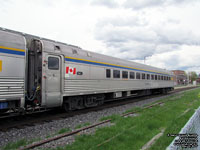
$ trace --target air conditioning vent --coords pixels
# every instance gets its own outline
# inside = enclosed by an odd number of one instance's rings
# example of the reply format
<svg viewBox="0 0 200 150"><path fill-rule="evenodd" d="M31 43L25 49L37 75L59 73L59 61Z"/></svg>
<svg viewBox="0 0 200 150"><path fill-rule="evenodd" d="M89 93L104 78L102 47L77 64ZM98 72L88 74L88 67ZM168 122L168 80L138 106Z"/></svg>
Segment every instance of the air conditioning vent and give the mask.
<svg viewBox="0 0 200 150"><path fill-rule="evenodd" d="M72 50L72 54L78 54L77 50L73 49Z"/></svg>

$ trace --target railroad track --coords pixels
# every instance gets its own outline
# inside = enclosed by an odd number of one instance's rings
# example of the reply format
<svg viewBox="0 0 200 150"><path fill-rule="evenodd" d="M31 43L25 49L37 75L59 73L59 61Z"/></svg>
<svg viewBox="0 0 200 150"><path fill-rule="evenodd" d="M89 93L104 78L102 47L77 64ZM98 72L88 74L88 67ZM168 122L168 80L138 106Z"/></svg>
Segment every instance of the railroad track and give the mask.
<svg viewBox="0 0 200 150"><path fill-rule="evenodd" d="M109 119L107 120L105 120L92 125L89 125L89 126L78 129L71 132L61 134L57 136L45 139L31 144L24 147L19 148L19 150L26 150L35 148L50 142L58 140L62 138L74 135L81 132L89 129L94 128L103 124L109 123L113 120ZM169 101L170 101L174 100L172 98L171 100L159 102L147 106L142 108L141 110L137 111L129 112L121 115L121 117L126 117L134 114L144 110L144 109L148 109L158 105L161 105ZM193 89L191 88L186 88L188 89L184 88L186 89L179 89L172 92L170 94L171 96L174 92L175 93L183 91L190 89Z"/></svg>
<svg viewBox="0 0 200 150"><path fill-rule="evenodd" d="M37 124L42 124L46 122L50 122L54 120L58 120L70 117L77 115L83 114L94 111L97 111L118 106L127 104L131 103L135 103L139 101L145 101L143 100L159 97L165 95L163 94L158 94L160 95L155 95L139 97L129 98L127 100L121 99L123 100L114 101L105 103L105 104L98 107L89 108L81 110L78 110L66 113L67 112L63 112L59 109L50 110L42 112L35 113L31 114L21 115L14 116L0 119L0 131L6 132L7 131L14 128L20 129L24 128L28 126L33 126ZM195 88L197 87L186 87L188 88L181 89L177 89L167 94L170 95L171 95L178 92L184 91L190 89Z"/></svg>
<svg viewBox="0 0 200 150"><path fill-rule="evenodd" d="M86 130L99 126L103 124L108 123L112 121L112 119L107 119L109 120L105 120L95 124L75 130L74 131L62 134L61 134L57 136L45 139L38 142L36 142L34 143L21 148L18 149L20 150L25 150L32 149L36 147L38 147L42 145L56 140L69 136L74 135L85 130ZM160 105L166 102L159 102L145 107L142 108L144 109L148 109L158 105ZM141 111L136 111L127 113L121 115L121 117L126 117L133 114L140 112Z"/></svg>

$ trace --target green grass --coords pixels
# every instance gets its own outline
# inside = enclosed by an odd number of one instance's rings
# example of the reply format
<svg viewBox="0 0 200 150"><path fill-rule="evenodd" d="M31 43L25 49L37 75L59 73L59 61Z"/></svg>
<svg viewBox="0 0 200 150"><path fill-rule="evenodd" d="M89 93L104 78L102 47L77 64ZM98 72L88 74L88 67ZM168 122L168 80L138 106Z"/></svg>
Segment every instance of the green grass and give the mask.
<svg viewBox="0 0 200 150"><path fill-rule="evenodd" d="M24 145L28 144L28 141L24 139L20 140L14 143L9 143L2 149L5 150L14 150L20 147L20 146L24 146Z"/></svg>
<svg viewBox="0 0 200 150"><path fill-rule="evenodd" d="M103 117L99 120L102 121L103 121L111 119L111 122L113 122L119 118L119 115L113 114L114 115Z"/></svg>
<svg viewBox="0 0 200 150"><path fill-rule="evenodd" d="M141 107L135 106L137 107L133 107L133 108L128 110L123 113L123 114L131 112L139 112L143 109Z"/></svg>
<svg viewBox="0 0 200 150"><path fill-rule="evenodd" d="M81 127L89 126L91 124L89 122L85 122L87 123L77 125L75 128L76 129L83 128Z"/></svg>
<svg viewBox="0 0 200 150"><path fill-rule="evenodd" d="M175 95L168 98L165 98L159 101L166 101L165 105L162 106L158 105L150 109L133 108L133 112L138 109L141 110L138 116L134 117L130 117L124 118L118 115L114 115L107 117L102 118L102 120L110 119L110 118L115 120L111 121L115 124L113 126L105 127L97 129L95 135L84 135L76 136L76 141L72 145L68 145L65 147L58 147L57 150L63 150L67 149L74 150L89 150L87 149L94 150L98 149L115 150L139 150L149 141L156 135L161 132L162 129L165 129L164 134L152 145L151 150L160 150L165 149L172 142L173 138L166 135L169 133L178 133L200 105L200 89L194 89L196 90L189 91L184 93L180 96ZM190 110L185 113L184 112L188 109Z"/></svg>
<svg viewBox="0 0 200 150"><path fill-rule="evenodd" d="M2 148L0 146L0 149L7 150L16 150L23 146L27 145L36 141L42 140L40 138L36 138L31 140L23 139L22 139L18 141L14 142L10 142L5 146Z"/></svg>
<svg viewBox="0 0 200 150"><path fill-rule="evenodd" d="M58 134L62 134L68 132L70 132L72 130L68 128L63 128L59 130L58 133Z"/></svg>

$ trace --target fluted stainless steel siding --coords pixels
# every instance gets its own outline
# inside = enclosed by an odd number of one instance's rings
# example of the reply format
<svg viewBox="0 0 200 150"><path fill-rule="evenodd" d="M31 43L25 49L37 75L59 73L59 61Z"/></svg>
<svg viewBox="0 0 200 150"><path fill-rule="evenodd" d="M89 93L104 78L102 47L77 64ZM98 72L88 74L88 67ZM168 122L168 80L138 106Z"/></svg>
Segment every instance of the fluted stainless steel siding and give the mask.
<svg viewBox="0 0 200 150"><path fill-rule="evenodd" d="M0 81L0 100L7 99L5 100L12 99L19 99L24 96L24 79L22 78L2 78L1 76Z"/></svg>
<svg viewBox="0 0 200 150"><path fill-rule="evenodd" d="M24 36L20 34L12 32L5 30L1 30L0 28L0 44L1 48L0 55L0 59L2 62L1 66L2 68L0 74L0 103L6 101L18 100L20 107L24 107L24 87L25 73L26 53L26 41Z"/></svg>
<svg viewBox="0 0 200 150"><path fill-rule="evenodd" d="M64 89L64 95L69 96L78 94L85 94L102 93L106 92L125 91L131 90L148 89L154 88L171 87L173 83L174 82L160 81L153 81L133 80L132 81L128 80L117 80L119 81L113 80L80 80L76 79L72 80L66 80L65 78Z"/></svg>

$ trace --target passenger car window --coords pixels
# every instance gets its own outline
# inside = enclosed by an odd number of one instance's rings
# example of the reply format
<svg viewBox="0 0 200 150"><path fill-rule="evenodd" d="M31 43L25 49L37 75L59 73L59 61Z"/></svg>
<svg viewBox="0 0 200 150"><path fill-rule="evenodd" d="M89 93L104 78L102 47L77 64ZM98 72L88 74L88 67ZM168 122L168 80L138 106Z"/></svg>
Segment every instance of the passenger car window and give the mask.
<svg viewBox="0 0 200 150"><path fill-rule="evenodd" d="M120 78L120 71L118 70L113 70L113 77L116 78Z"/></svg>
<svg viewBox="0 0 200 150"><path fill-rule="evenodd" d="M147 74L147 80L150 80L150 74Z"/></svg>
<svg viewBox="0 0 200 150"><path fill-rule="evenodd" d="M140 73L137 72L136 75L136 79L140 79Z"/></svg>
<svg viewBox="0 0 200 150"><path fill-rule="evenodd" d="M55 70L59 70L59 58L53 57L48 57L48 69Z"/></svg>
<svg viewBox="0 0 200 150"><path fill-rule="evenodd" d="M154 75L151 75L151 80L154 80Z"/></svg>
<svg viewBox="0 0 200 150"><path fill-rule="evenodd" d="M161 80L163 80L163 76L161 76Z"/></svg>
<svg viewBox="0 0 200 150"><path fill-rule="evenodd" d="M145 75L146 74L142 73L142 79L145 79Z"/></svg>
<svg viewBox="0 0 200 150"><path fill-rule="evenodd" d="M157 75L155 75L155 80L157 80Z"/></svg>
<svg viewBox="0 0 200 150"><path fill-rule="evenodd" d="M135 72L130 72L130 79L135 79Z"/></svg>
<svg viewBox="0 0 200 150"><path fill-rule="evenodd" d="M128 78L128 72L126 71L122 71L122 78Z"/></svg>
<svg viewBox="0 0 200 150"><path fill-rule="evenodd" d="M109 78L111 77L111 70L110 69L106 69L106 77Z"/></svg>
<svg viewBox="0 0 200 150"><path fill-rule="evenodd" d="M158 80L160 80L161 79L159 74L158 76Z"/></svg>

